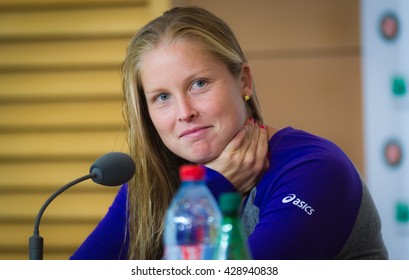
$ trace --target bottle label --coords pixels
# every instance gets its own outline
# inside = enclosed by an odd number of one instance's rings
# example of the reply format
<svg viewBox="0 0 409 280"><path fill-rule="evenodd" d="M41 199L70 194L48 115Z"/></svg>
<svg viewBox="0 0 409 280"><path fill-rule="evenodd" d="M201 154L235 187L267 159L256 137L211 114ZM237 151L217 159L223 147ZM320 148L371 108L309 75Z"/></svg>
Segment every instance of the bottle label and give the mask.
<svg viewBox="0 0 409 280"><path fill-rule="evenodd" d="M215 247L213 246L200 244L198 245L180 245L166 246L164 259L171 260L208 260L213 259L213 255Z"/></svg>

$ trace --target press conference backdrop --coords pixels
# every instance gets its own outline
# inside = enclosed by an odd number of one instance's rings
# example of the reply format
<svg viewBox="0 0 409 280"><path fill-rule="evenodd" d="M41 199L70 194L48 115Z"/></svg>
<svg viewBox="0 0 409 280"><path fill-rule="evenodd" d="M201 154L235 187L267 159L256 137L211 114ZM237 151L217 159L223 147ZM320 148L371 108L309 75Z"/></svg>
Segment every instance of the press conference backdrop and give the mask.
<svg viewBox="0 0 409 280"><path fill-rule="evenodd" d="M409 259L409 164L408 160L409 144L409 24L409 0L361 0L362 44L362 64L364 97L365 127L365 159L368 182L372 189L383 223L383 232L386 244L389 250L391 259Z"/></svg>
<svg viewBox="0 0 409 280"><path fill-rule="evenodd" d="M153 17L163 12L170 1L136 0L0 0L0 259L28 259L28 238L32 233L34 218L45 199L57 188L88 171L90 164L99 156L110 151L124 151L126 147L122 127L119 67L127 44L133 32ZM170 5L198 5L207 8L224 19L233 27L252 66L258 93L267 123L280 126L290 125L330 138L344 149L363 173L363 140L360 63L359 0L225 0L221 1L191 0L173 0ZM46 211L39 232L45 239L44 259L66 259L89 233L108 208L116 191L87 182L73 188L57 198Z"/></svg>
<svg viewBox="0 0 409 280"><path fill-rule="evenodd" d="M0 0L0 7L0 259L28 259L28 238L32 235L34 219L41 206L52 192L70 181L88 173L91 164L101 155L111 151L127 151L122 125L119 65L123 59L126 47L133 33L148 21L162 13L169 6L169 1L131 0ZM118 189L98 186L90 181L74 187L56 199L47 209L43 217L39 232L44 238L44 259L66 259L89 233L106 211Z"/></svg>

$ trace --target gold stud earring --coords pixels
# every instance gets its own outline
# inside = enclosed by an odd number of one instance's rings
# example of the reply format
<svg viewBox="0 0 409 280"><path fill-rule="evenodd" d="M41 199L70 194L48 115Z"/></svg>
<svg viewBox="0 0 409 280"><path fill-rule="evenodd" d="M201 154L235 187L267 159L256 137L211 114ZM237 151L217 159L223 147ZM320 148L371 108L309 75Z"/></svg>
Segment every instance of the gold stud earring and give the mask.
<svg viewBox="0 0 409 280"><path fill-rule="evenodd" d="M245 102L246 100L247 102L250 98L250 96L246 95L244 97Z"/></svg>

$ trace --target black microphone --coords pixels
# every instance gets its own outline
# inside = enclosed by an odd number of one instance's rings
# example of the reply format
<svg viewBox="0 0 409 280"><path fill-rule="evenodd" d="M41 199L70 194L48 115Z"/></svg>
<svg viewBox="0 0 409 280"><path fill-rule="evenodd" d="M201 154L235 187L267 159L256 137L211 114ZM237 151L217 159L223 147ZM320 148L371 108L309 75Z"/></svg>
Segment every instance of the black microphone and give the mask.
<svg viewBox="0 0 409 280"><path fill-rule="evenodd" d="M125 153L115 152L111 152L100 157L94 162L90 169L90 173L75 180L63 186L50 196L40 209L35 220L33 237L32 235L29 239L29 260L43 260L43 239L39 233L39 227L42 216L45 210L54 198L69 188L87 179L92 179L95 183L106 186L119 186L129 181L133 176L135 172L135 163L131 157Z"/></svg>

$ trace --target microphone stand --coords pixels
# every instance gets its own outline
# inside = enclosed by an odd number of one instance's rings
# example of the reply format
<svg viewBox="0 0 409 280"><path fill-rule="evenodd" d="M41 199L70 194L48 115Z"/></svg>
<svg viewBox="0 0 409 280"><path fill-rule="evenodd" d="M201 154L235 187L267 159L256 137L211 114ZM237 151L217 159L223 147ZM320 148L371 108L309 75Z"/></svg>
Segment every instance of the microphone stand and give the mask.
<svg viewBox="0 0 409 280"><path fill-rule="evenodd" d="M52 201L60 194L69 188L83 181L96 177L96 174L92 173L81 177L65 185L52 194L48 199L43 205L39 211L35 220L34 227L33 235L29 239L29 260L43 260L43 237L40 236L39 231L39 227L42 216L45 210Z"/></svg>

